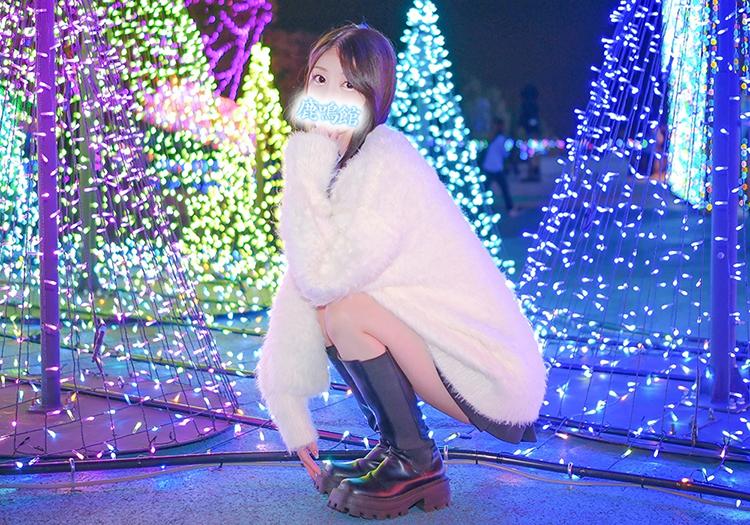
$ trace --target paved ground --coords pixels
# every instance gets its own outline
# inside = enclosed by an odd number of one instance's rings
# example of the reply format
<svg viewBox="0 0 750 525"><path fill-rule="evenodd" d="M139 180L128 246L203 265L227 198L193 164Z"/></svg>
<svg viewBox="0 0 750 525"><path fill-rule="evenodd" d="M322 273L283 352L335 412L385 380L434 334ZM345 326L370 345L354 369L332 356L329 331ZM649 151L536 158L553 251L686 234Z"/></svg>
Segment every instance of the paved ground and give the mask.
<svg viewBox="0 0 750 525"><path fill-rule="evenodd" d="M0 478L0 524L64 523L120 525L203 523L209 524L286 523L294 524L352 522L357 520L327 508L326 497L316 493L301 464L293 460L272 465L226 465L219 467L176 468L76 473L77 483L101 481L105 484L43 490L44 485L71 482L71 474L23 475ZM636 522L670 524L750 522L747 501L735 510L733 500L701 497L695 494L624 485L592 477L570 479L567 475L538 469L448 462L453 501L448 508L429 514L415 508L398 522L409 523L598 523ZM750 485L748 465L730 461L721 469L715 455L706 459L662 452L656 459L650 451L561 432L549 424L538 427L539 440L532 448L506 444L425 406L426 421L440 447L505 452L555 464L578 466L665 478L701 480L711 474L716 485L747 489ZM523 183L511 178L511 186L523 213L517 217L504 217L501 223L507 253L521 264L528 241L521 236L522 231L535 231L541 215L539 206L545 203L554 184L554 164L546 164L542 183ZM162 452L166 454L206 452L284 450L277 432L241 425L235 438L232 431L191 446ZM327 400L315 399L311 404L316 425L321 429L373 436L353 399L333 390ZM252 370L259 339L235 333L214 333L222 352L243 353L246 368ZM242 403L250 415L263 416L252 379L240 379L237 388L243 392ZM342 444L320 441L321 452L344 449ZM37 488L13 488L12 484L29 484ZM340 380L332 369L333 380ZM243 326L236 319L233 326Z"/></svg>

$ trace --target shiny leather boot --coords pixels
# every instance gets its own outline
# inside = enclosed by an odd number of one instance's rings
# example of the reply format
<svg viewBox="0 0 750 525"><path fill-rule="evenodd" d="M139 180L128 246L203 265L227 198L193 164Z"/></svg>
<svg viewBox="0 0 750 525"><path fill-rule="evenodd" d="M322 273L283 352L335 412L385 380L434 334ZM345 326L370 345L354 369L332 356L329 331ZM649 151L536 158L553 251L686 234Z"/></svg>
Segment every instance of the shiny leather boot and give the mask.
<svg viewBox="0 0 750 525"><path fill-rule="evenodd" d="M406 514L415 503L426 512L448 506L450 501L450 487L441 455L434 441L428 437L428 429L422 417L412 385L387 349L385 353L372 359L360 361L342 361L350 373L368 405L375 413L382 437L388 441L390 448L385 458L378 467L362 476L344 479L330 494L328 505L338 511L368 518L388 518Z"/></svg>
<svg viewBox="0 0 750 525"><path fill-rule="evenodd" d="M362 476L379 465L384 459L388 450L388 443L381 437L380 442L363 457L350 461L335 461L325 462L320 473L315 480L316 489L323 494L329 494L343 479ZM325 348L330 360L351 390L367 420L369 425L375 432L379 432L377 420L374 413L367 404L344 364L342 362L334 344Z"/></svg>

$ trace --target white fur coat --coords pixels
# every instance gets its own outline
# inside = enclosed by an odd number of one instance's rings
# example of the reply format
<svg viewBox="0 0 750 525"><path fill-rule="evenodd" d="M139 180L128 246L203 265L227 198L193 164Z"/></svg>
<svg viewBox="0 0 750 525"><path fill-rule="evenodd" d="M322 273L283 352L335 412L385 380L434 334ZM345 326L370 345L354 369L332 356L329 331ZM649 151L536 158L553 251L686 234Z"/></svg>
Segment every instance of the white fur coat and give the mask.
<svg viewBox="0 0 750 525"><path fill-rule="evenodd" d="M323 335L314 308L363 290L415 330L426 342L437 367L464 398L481 413L499 422L528 423L536 420L545 395L548 375L535 336L502 272L495 265L491 257L432 168L402 133L382 123L370 132L360 150L338 174L329 200L326 192L337 159L338 145L328 137L308 132L293 132L283 150L282 168L286 184L280 207L279 230L288 264L271 308L268 331L263 341L256 373L257 386L289 452L318 438L308 407L309 398L328 390L330 378Z"/></svg>

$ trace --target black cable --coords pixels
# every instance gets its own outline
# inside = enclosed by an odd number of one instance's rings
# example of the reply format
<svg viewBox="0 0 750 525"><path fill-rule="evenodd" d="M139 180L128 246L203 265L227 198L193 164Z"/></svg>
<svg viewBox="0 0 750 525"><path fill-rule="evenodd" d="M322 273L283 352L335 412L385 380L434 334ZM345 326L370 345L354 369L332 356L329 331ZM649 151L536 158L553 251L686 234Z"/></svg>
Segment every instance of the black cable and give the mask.
<svg viewBox="0 0 750 525"><path fill-rule="evenodd" d="M0 464L0 475L26 475L33 474L115 470L119 469L164 467L178 465L215 465L249 463L298 461L297 456L281 451L274 452L225 452L217 454L209 453L110 459L53 461L45 461L19 467L13 463ZM574 476L604 479L647 487L656 487L728 498L739 500L750 501L750 493L738 490L685 479L675 480L666 478L576 466L571 462L564 464L528 458L506 453L494 453L486 451L473 451L462 449L449 449L445 446L443 454L446 461L450 458L530 468ZM330 460L350 460L364 456L367 451L321 451L321 459Z"/></svg>

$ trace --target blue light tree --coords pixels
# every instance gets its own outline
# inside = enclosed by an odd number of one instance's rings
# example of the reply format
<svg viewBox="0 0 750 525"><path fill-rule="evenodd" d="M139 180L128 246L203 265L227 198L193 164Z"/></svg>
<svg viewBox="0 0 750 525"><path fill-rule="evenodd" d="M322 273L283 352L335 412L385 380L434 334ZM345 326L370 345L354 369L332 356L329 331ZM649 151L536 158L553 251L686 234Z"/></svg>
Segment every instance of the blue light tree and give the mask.
<svg viewBox="0 0 750 525"><path fill-rule="evenodd" d="M24 250L29 248L24 241L28 236L28 230L38 221L37 204L35 189L26 171L32 166L28 162L24 162L24 148L30 136L23 130L30 125L22 120L28 113L22 110L24 101L13 90L9 89L6 82L0 80L0 282L20 281L24 268Z"/></svg>
<svg viewBox="0 0 750 525"><path fill-rule="evenodd" d="M602 38L604 59L595 72L587 108L576 111L579 121L575 136L569 140L563 171L535 234L517 289L521 301L536 330L551 366L550 393L543 411L563 431L623 443L629 455L631 447L677 451L686 444L692 453L717 459L719 474L729 453L747 457L747 421L741 414L748 405L748 334L734 333L738 326L748 327L747 260L745 173L739 174L740 149L746 159L747 140L740 146L740 96L747 99L748 36L750 32L746 6L737 10L734 1L692 2L698 13L685 2L679 8L661 0L622 0L609 19L615 24L612 38ZM653 177L654 165L666 162L670 167L668 178ZM705 14L707 22L696 35L694 17ZM701 157L684 154L691 143ZM683 84L689 76L704 84ZM699 50L705 66L693 60ZM713 482L732 482L717 476Z"/></svg>

